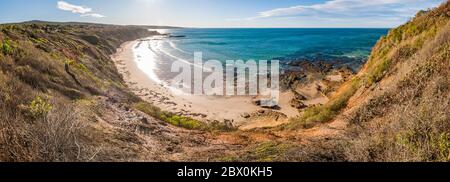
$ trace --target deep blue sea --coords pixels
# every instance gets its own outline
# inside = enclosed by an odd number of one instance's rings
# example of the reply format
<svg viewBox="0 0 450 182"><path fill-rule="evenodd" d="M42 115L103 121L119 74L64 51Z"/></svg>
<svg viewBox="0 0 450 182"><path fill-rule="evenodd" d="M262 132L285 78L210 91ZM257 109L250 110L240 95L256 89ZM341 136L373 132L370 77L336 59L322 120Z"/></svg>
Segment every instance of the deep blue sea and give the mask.
<svg viewBox="0 0 450 182"><path fill-rule="evenodd" d="M329 60L342 58L361 59L366 59L370 53L371 49L380 37L388 33L388 29L341 29L291 28L281 29L270 28L266 29L177 29L167 30L173 35L181 35L186 37L170 38L162 48L173 55L183 58L187 58L192 57L192 52L203 52L204 60L213 59L221 61L242 59L247 60L251 59L258 60L266 60L277 59L281 61L289 61L302 59L313 60Z"/></svg>

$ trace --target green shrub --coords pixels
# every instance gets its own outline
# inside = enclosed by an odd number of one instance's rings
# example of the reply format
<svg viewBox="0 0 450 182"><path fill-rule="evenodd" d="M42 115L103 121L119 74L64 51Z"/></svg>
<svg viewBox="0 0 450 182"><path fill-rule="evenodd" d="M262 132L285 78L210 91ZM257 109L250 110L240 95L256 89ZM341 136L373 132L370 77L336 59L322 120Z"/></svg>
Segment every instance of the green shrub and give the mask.
<svg viewBox="0 0 450 182"><path fill-rule="evenodd" d="M390 62L391 61L387 59L383 59L383 61L372 70L374 71L370 71L368 75L367 85L370 86L375 83L379 82L383 77L384 76L386 71L389 69Z"/></svg>
<svg viewBox="0 0 450 182"><path fill-rule="evenodd" d="M84 72L88 72L88 68L82 63L78 63L74 65L76 68Z"/></svg>
<svg viewBox="0 0 450 182"><path fill-rule="evenodd" d="M193 130L203 130L207 128L205 123L189 118L181 116L175 115L168 113L164 113L162 116L163 120L175 126Z"/></svg>
<svg viewBox="0 0 450 182"><path fill-rule="evenodd" d="M13 52L13 48L10 40L8 39L7 39L3 41L4 42L0 44L1 45L0 47L2 51L3 54L8 55L12 54Z"/></svg>
<svg viewBox="0 0 450 182"><path fill-rule="evenodd" d="M445 161L449 161L450 159L450 134L446 133L441 133L440 137L436 140L435 144L434 144L435 146L438 150L438 154L437 154L439 159Z"/></svg>
<svg viewBox="0 0 450 182"><path fill-rule="evenodd" d="M49 103L44 100L40 97L39 96L34 99L27 105L25 106L19 106L24 110L25 110L30 117L35 118L39 118L44 116L48 113L53 109L53 106Z"/></svg>
<svg viewBox="0 0 450 182"><path fill-rule="evenodd" d="M86 73L91 74L89 71L89 69L82 63L76 61L72 59L66 59L65 64L70 65L68 66L72 66L77 69L81 71ZM89 75L92 76L94 75Z"/></svg>
<svg viewBox="0 0 450 182"><path fill-rule="evenodd" d="M49 41L47 39L40 37L38 38L30 38L32 42L34 42L38 44L47 44Z"/></svg>
<svg viewBox="0 0 450 182"><path fill-rule="evenodd" d="M139 102L135 104L134 103L133 107L138 110L156 118L157 119L162 119L162 113L161 109L147 102Z"/></svg>
<svg viewBox="0 0 450 182"><path fill-rule="evenodd" d="M133 105L134 108L151 116L155 118L166 122L172 125L192 130L215 131L231 131L236 130L236 128L225 123L220 122L216 121L209 123L205 123L188 117L182 116L177 115L172 113L163 111L159 108L147 102L138 102Z"/></svg>

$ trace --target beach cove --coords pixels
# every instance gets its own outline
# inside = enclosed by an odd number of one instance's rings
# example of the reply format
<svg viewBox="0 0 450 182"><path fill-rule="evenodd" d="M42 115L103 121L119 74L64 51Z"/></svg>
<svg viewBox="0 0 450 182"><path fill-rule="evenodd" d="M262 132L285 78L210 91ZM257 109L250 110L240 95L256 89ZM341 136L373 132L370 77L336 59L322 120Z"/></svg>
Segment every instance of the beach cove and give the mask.
<svg viewBox="0 0 450 182"><path fill-rule="evenodd" d="M119 71L132 91L146 101L161 108L162 110L171 112L181 116L189 117L206 122L228 122L243 129L249 129L261 127L271 127L286 123L292 118L302 114L298 111L305 106L311 106L328 102L328 96L322 93L320 89L327 87L322 81L327 79L332 82L342 82L342 76L338 73L331 73L323 79L324 75L308 74L308 83L290 90L284 88L280 93L280 98L277 109L263 108L256 104L258 96L210 96L186 94L180 94L180 90L170 87L168 83L178 73L171 73L172 62L180 60L184 61L188 64L192 64L194 50L204 50L205 59L210 59L214 56L223 59L238 57L248 58L249 53L242 54L238 51L234 51L237 39L249 42L241 37L235 37L239 33L254 30L231 30L230 40L219 38L224 30L216 29L208 30L214 34L202 38L202 30L192 29L186 30L169 30L159 31L164 34L124 43L112 57ZM360 55L363 48L359 45L355 47L356 55L343 54L341 64L361 64L357 61L364 58L364 54ZM288 52L278 51L280 55L285 55L284 59L280 57L282 66L286 67L290 60L299 60L301 57L292 58L288 56L294 56L294 49L291 45ZM275 58L276 54L270 55L262 54L255 51L258 47L247 47L249 51L254 51L257 58ZM303 99L302 103L292 103L300 94ZM227 49L231 46L230 50L218 51L217 45ZM292 33L296 30L282 30L281 33ZM372 36L381 30L375 30L375 33L371 32L365 36ZM305 45L301 45L301 50L306 50ZM321 44L312 41L310 45ZM318 56L326 53L317 52ZM184 33L190 34L185 38ZM278 43L273 43L279 48ZM300 30L308 32L312 30ZM266 49L271 48L267 44ZM315 54L307 54L311 57ZM290 79L285 77L281 80ZM278 39L267 41L272 42ZM263 33L267 30L261 30ZM193 48L194 45L199 47ZM228 57L223 54L227 53ZM274 49L283 50L278 48Z"/></svg>

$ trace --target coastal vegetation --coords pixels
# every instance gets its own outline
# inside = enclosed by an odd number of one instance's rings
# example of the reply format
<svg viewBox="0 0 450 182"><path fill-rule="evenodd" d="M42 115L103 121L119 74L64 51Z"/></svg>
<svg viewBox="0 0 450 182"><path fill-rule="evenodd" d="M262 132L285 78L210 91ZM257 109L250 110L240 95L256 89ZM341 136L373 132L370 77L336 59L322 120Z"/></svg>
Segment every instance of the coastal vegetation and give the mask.
<svg viewBox="0 0 450 182"><path fill-rule="evenodd" d="M159 108L147 102L139 102L133 105L136 109L141 111L160 120L164 121L175 126L193 130L212 131L233 131L237 129L230 123L225 123L216 121L209 123L202 122L188 117L182 116L177 115L166 111L163 111Z"/></svg>

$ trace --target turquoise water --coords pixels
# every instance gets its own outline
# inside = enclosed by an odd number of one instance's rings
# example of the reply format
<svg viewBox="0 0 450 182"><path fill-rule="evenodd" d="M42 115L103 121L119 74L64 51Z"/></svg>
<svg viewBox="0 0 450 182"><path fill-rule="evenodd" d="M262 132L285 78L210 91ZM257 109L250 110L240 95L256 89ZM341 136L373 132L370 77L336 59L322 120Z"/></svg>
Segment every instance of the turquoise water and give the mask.
<svg viewBox="0 0 450 182"><path fill-rule="evenodd" d="M193 52L202 52L205 60L213 59L221 61L232 60L266 60L277 59L283 62L307 59L313 61L318 60L333 61L337 60L354 61L360 62L367 58L372 48L379 38L387 33L389 29L307 29L293 28L291 29L179 29L167 30L173 35L184 36L186 37L173 37L166 40L166 43L161 44L161 49L165 52L177 57L188 60L192 58Z"/></svg>

